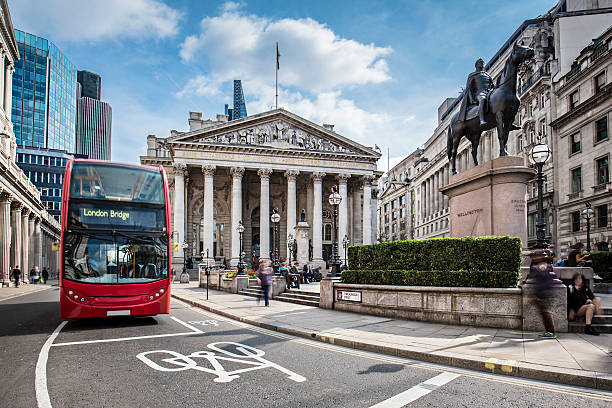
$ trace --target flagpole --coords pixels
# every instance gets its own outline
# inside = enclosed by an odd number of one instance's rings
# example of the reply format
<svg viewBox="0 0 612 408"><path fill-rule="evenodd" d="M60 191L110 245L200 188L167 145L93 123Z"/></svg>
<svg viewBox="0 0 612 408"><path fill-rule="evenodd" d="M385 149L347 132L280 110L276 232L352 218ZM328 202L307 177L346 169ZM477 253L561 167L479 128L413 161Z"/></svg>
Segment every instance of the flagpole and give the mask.
<svg viewBox="0 0 612 408"><path fill-rule="evenodd" d="M279 59L278 42L276 42L276 71L275 69L276 76L275 87L276 91L275 102L275 109L278 109L278 71Z"/></svg>

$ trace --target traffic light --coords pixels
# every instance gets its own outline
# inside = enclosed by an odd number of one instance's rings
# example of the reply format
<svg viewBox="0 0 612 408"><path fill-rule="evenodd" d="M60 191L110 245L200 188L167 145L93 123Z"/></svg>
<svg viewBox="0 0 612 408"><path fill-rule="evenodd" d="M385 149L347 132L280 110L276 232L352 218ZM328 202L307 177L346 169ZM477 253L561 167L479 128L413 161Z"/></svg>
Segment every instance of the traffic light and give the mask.
<svg viewBox="0 0 612 408"><path fill-rule="evenodd" d="M53 252L55 252L59 250L60 243L56 241L55 241L53 242L52 243L52 248L51 248Z"/></svg>
<svg viewBox="0 0 612 408"><path fill-rule="evenodd" d="M179 243L173 243L173 248L174 252L177 252L178 253L180 249L180 247Z"/></svg>

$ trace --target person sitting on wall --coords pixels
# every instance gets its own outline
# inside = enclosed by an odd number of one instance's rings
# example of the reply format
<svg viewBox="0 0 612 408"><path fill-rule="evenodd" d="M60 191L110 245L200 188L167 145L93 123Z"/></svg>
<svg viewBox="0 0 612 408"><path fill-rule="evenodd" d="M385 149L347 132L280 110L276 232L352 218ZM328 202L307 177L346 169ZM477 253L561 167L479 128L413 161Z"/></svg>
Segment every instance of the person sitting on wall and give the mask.
<svg viewBox="0 0 612 408"><path fill-rule="evenodd" d="M570 252L568 258L567 266L572 267L578 267L591 266L593 261L585 259L591 255L587 254L581 256L584 246L581 242L570 246Z"/></svg>
<svg viewBox="0 0 612 408"><path fill-rule="evenodd" d="M568 307L569 311L568 320L572 321L577 317L585 316L586 325L584 330L585 334L594 335L600 335L596 330L592 328L591 324L593 316L602 314L601 303L600 299L595 297L584 281L584 276L580 273L576 273L573 277L573 283L568 286Z"/></svg>

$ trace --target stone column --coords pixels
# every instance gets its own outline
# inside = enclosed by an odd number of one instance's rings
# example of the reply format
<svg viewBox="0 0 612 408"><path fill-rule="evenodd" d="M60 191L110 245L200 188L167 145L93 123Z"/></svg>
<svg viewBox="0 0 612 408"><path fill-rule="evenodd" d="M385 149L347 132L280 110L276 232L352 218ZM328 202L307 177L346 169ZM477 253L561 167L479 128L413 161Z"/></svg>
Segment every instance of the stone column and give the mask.
<svg viewBox="0 0 612 408"><path fill-rule="evenodd" d="M306 220L308 224L312 227L313 223L313 208L312 204L314 201L314 197L313 184L308 182L305 184L307 185L306 192L306 197L307 201L305 206L306 212Z"/></svg>
<svg viewBox="0 0 612 408"><path fill-rule="evenodd" d="M372 224L371 216L372 218L371 204L372 188L371 183L373 179L373 176L364 176L363 187L363 212L362 216L363 222L363 226L362 230L363 234L363 244L366 245L372 244L372 238L371 240L372 230L371 224Z"/></svg>
<svg viewBox="0 0 612 408"><path fill-rule="evenodd" d="M296 205L297 198L296 193L296 179L299 174L299 170L288 170L284 173L287 179L287 236L290 234L296 237L295 225L297 224L296 219L297 216Z"/></svg>
<svg viewBox="0 0 612 408"><path fill-rule="evenodd" d="M260 191L260 259L270 260L270 219L271 213L269 195L269 189L270 177L273 171L271 168L262 168L258 170L258 174L260 177L261 186Z"/></svg>
<svg viewBox="0 0 612 408"><path fill-rule="evenodd" d="M40 218L36 216L34 220L33 231L33 251L32 249L33 257L33 262L41 269L47 265L43 265L42 258L42 250L41 252L42 244L41 227L40 222Z"/></svg>
<svg viewBox="0 0 612 408"><path fill-rule="evenodd" d="M427 180L427 187L426 189L427 193L426 210L426 214L428 218L432 213L432 194L433 188L431 175Z"/></svg>
<svg viewBox="0 0 612 408"><path fill-rule="evenodd" d="M36 258L34 254L36 247L35 238L34 233L35 235L35 224L36 216L32 213L30 213L28 221L28 246L29 244L28 258L31 267L38 266L41 271L42 268L39 262Z"/></svg>
<svg viewBox="0 0 612 408"><path fill-rule="evenodd" d="M486 132L483 138L484 139L483 148L483 162L486 162L491 160L491 150L490 139L487 133Z"/></svg>
<svg viewBox="0 0 612 408"><path fill-rule="evenodd" d="M4 78L4 84L8 85L4 87L4 92L4 105L3 105L7 118L11 118L11 108L12 104L11 99L12 92L10 87L12 83L12 77L13 65L9 65L5 67L4 73L5 77Z"/></svg>
<svg viewBox="0 0 612 408"><path fill-rule="evenodd" d="M175 183L174 194L174 199L173 208L174 206L173 221L174 226L173 231L178 233L173 237L179 245L179 252L173 258L182 260L183 256L183 252L182 247L183 243L186 239L185 233L184 214L185 214L184 203L185 180L186 166L184 163L175 163L173 167L174 169L174 179Z"/></svg>
<svg viewBox="0 0 612 408"><path fill-rule="evenodd" d="M211 165L202 165L202 172L204 176L204 187L203 210L202 219L203 217L203 252L206 253L208 249L209 258L214 259L214 235L215 231L213 230L214 222L214 173L217 166Z"/></svg>
<svg viewBox="0 0 612 408"><path fill-rule="evenodd" d="M232 267L237 265L239 261L240 251L240 235L237 230L239 223L242 219L242 180L245 170L243 167L232 167L230 171L232 175L232 187L231 210L231 257L230 264Z"/></svg>
<svg viewBox="0 0 612 408"><path fill-rule="evenodd" d="M22 272L25 280L28 276L28 282L29 280L29 272L31 267L29 259L29 209L23 208L21 215L21 234L22 232L21 238L22 254L21 258Z"/></svg>
<svg viewBox="0 0 612 408"><path fill-rule="evenodd" d="M362 243L362 238L363 236L361 227L362 213L361 188L357 185L353 184L353 232L352 241L351 245L357 245Z"/></svg>
<svg viewBox="0 0 612 408"><path fill-rule="evenodd" d="M439 194L440 196L439 187L439 174L437 171L433 176L433 182L434 186L433 190L434 200L434 213L437 213L439 210Z"/></svg>
<svg viewBox="0 0 612 408"><path fill-rule="evenodd" d="M449 184L449 166L445 165L443 169L443 185L445 186ZM448 196L447 196L443 194L443 205L444 209L448 208Z"/></svg>
<svg viewBox="0 0 612 408"><path fill-rule="evenodd" d="M313 184L313 219L312 223L313 227L312 231L313 253L313 264L316 266L321 266L323 270L325 265L322 255L322 198L323 200L322 191L322 181L325 176L325 173L319 172L314 172L312 176Z"/></svg>
<svg viewBox="0 0 612 408"><path fill-rule="evenodd" d="M10 275L11 271L10 252L11 247L10 242L10 233L11 229L10 226L11 217L10 210L11 202L13 198L11 194L4 192L0 192L0 237L2 237L2 243L0 246L0 286L8 286L11 278Z"/></svg>
<svg viewBox="0 0 612 408"><path fill-rule="evenodd" d="M339 187L338 191L342 199L338 209L338 234L337 241L338 239L339 252L341 252L342 246L342 241L348 233L348 199L347 182L351 175L349 174L339 174L337 177Z"/></svg>

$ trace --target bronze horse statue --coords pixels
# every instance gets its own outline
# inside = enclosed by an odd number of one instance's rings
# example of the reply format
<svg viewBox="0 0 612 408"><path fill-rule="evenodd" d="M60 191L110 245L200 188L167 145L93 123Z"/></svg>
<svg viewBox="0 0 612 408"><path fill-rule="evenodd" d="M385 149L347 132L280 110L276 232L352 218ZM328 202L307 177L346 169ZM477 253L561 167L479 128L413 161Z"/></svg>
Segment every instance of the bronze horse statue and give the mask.
<svg viewBox="0 0 612 408"><path fill-rule="evenodd" d="M497 127L497 132L500 148L500 156L507 156L506 147L510 130L517 130L513 122L519 107L519 100L516 93L516 87L518 68L520 64L534 56L534 50L526 46L515 44L511 54L506 62L504 70L495 87L488 93L485 117L486 124L481 126L477 110L478 106L470 106L466 116L466 120L459 119L459 113L454 114L450 122L447 140L447 152L448 158L452 163L452 174L456 174L456 158L460 140L464 135L471 143L471 152L475 165L478 165L477 155L481 132ZM468 97L464 92L463 98Z"/></svg>

